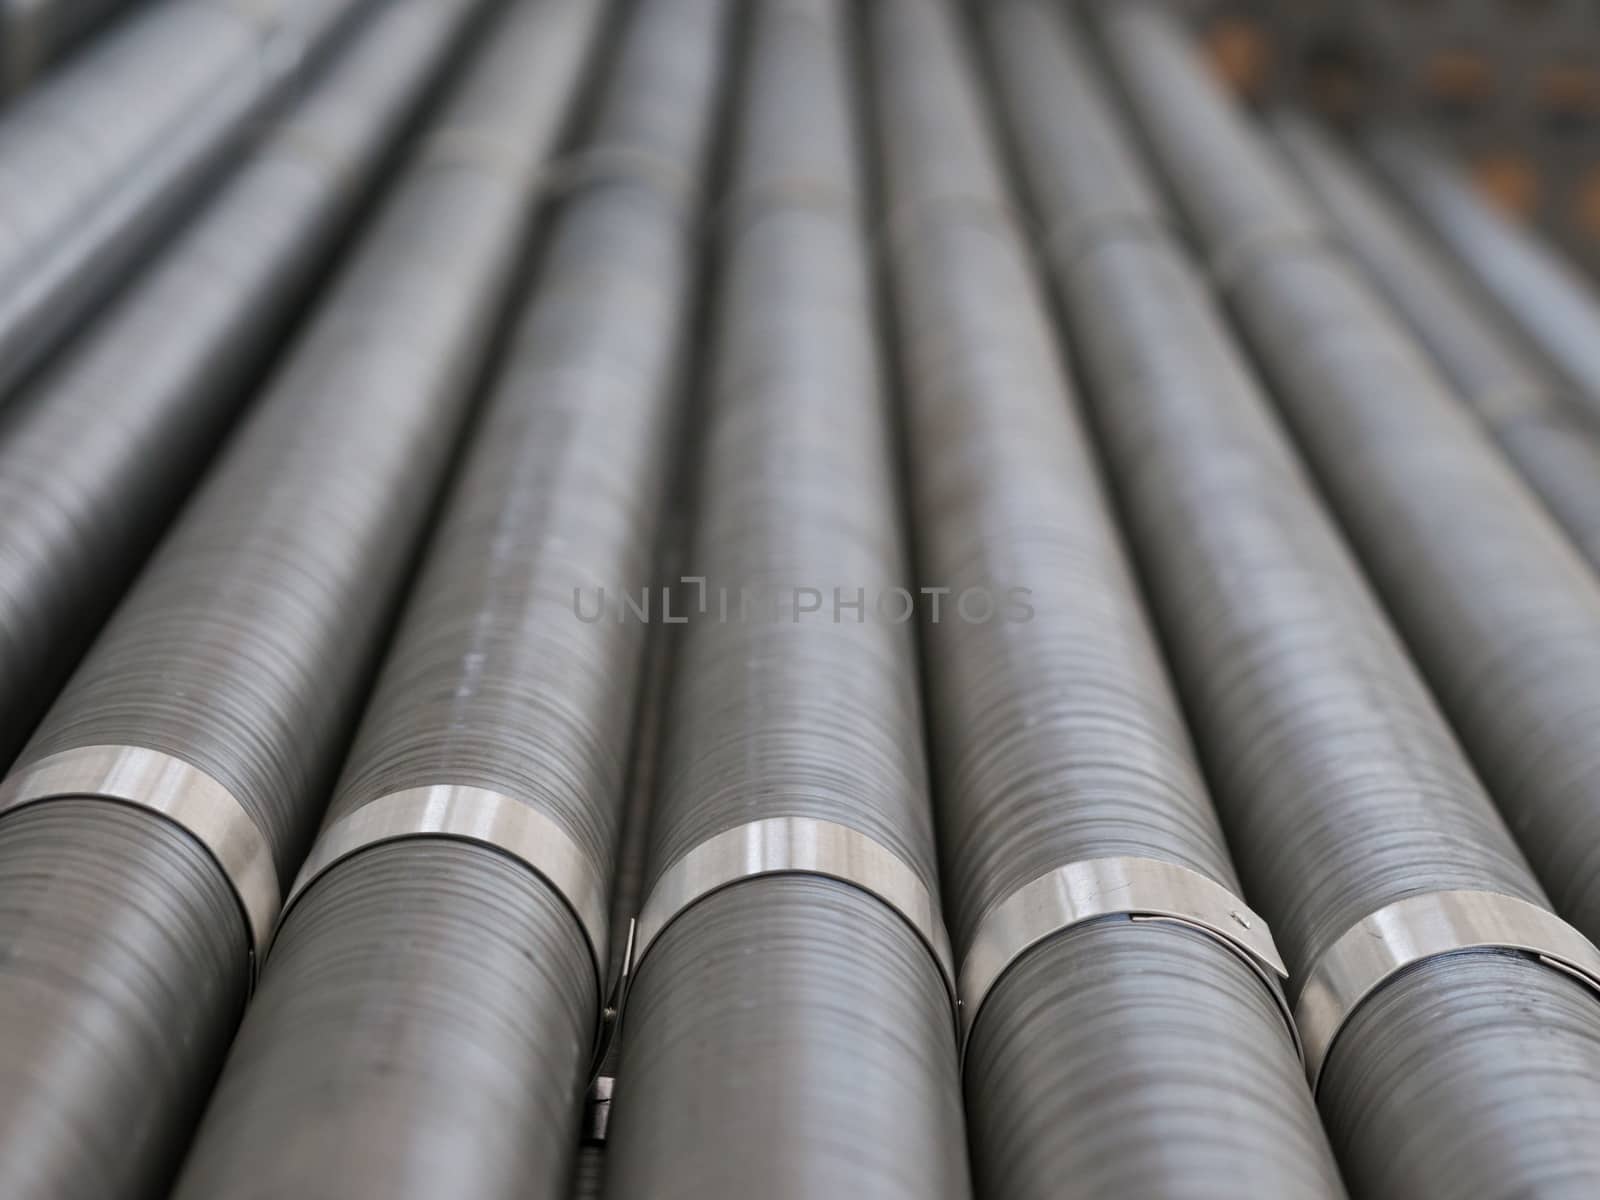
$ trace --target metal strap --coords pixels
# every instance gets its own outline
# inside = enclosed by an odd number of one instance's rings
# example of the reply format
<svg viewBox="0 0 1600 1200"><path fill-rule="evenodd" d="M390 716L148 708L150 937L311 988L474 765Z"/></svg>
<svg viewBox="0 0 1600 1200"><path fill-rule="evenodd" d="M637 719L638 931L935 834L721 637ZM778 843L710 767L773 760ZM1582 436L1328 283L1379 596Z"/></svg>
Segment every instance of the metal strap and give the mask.
<svg viewBox="0 0 1600 1200"><path fill-rule="evenodd" d="M217 863L231 886L251 934L251 980L267 945L279 907L280 891L271 843L241 803L217 779L182 759L150 748L122 745L95 745L64 750L19 769L0 784L0 814L52 800L90 798L120 802L157 813L193 837Z"/></svg>
<svg viewBox="0 0 1600 1200"><path fill-rule="evenodd" d="M913 867L881 843L858 830L833 822L803 817L777 817L745 823L710 837L677 859L657 878L638 916L631 971L634 975L654 941L676 918L703 899L727 887L753 877L776 874L815 874L857 887L887 904L910 925L930 950L955 1004L956 992L950 945L936 901Z"/></svg>
<svg viewBox="0 0 1600 1200"><path fill-rule="evenodd" d="M1026 883L989 910L980 921L962 963L959 978L963 1052L988 993L1007 970L1037 944L1085 923L1109 917L1182 923L1211 935L1246 962L1265 982L1283 1014L1298 1050L1299 1040L1279 981L1288 975L1266 923L1225 887L1202 873L1168 862L1140 857L1110 857L1069 863Z"/></svg>
<svg viewBox="0 0 1600 1200"><path fill-rule="evenodd" d="M555 890L575 915L591 948L598 988L604 992L608 929L608 898L602 875L582 848L556 821L528 803L489 789L455 785L432 785L390 793L373 800L336 819L319 836L291 888L278 923L280 927L299 898L330 868L370 847L412 838L444 838L474 843L497 850L532 870Z"/></svg>
<svg viewBox="0 0 1600 1200"><path fill-rule="evenodd" d="M1317 959L1308 973L1294 1010L1306 1044L1306 1067L1314 1089L1330 1050L1345 1023L1362 1002L1406 968L1433 957L1477 950L1496 950L1526 954L1570 974L1600 992L1600 951L1580 932L1543 907L1509 895L1483 891L1467 890L1424 893L1391 903L1366 916L1337 938Z"/></svg>

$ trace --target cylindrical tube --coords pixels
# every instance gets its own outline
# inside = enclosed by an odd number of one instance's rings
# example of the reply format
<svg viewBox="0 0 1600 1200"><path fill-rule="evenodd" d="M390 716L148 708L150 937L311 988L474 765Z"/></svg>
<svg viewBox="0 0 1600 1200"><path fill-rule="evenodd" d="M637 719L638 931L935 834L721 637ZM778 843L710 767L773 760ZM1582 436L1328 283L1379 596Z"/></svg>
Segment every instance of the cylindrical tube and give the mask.
<svg viewBox="0 0 1600 1200"><path fill-rule="evenodd" d="M1600 423L1600 295L1592 281L1528 230L1518 228L1488 206L1447 156L1420 136L1403 128L1373 131L1367 143L1374 160L1399 191L1446 244L1464 269L1496 300L1505 318L1535 344L1573 387L1573 400L1582 405L1588 417Z"/></svg>
<svg viewBox="0 0 1600 1200"><path fill-rule="evenodd" d="M0 723L0 767L7 766L214 450L254 377L273 350L433 85L486 5L483 0L401 0L387 5L255 150L186 231L108 307L60 358L28 383L0 420Z"/></svg>
<svg viewBox="0 0 1600 1200"><path fill-rule="evenodd" d="M878 0L871 61L880 82L880 142L887 156L892 272L905 375L912 508L921 576L951 589L944 618L924 631L949 913L958 962L983 936L987 917L1022 886L1075 863L1126 856L1177 864L1240 893L1213 808L1118 535L1024 236L1011 218L977 92L944 6L919 0ZM1274 981L1269 984L1225 941L1170 922L1134 921L1124 914L1064 929L1020 954L978 1002L963 1060L976 1190L994 1198L1221 1195L1327 1198L1343 1194ZM1038 181L1040 213L1078 240L1136 229L1132 203L1149 195L1101 124L1073 102L1093 95L1085 64L1057 34L1055 5L1006 1L983 10L996 81L1018 128L1049 135L1019 146ZM952 207L919 190L920 159L967 160L968 203ZM1091 159L1057 157L1063 146L1100 147ZM1049 184L1059 170L1064 189L1084 188L1081 207Z"/></svg>
<svg viewBox="0 0 1600 1200"><path fill-rule="evenodd" d="M937 882L912 629L895 591L907 584L887 397L882 387L869 248L863 227L849 53L849 5L828 0L753 5L747 72L727 200L705 423L697 465L697 523L682 602L690 617L675 659L644 903L713 836L782 817L871 840L932 898ZM678 912L639 959L622 1018L623 1045L608 1139L607 1196L669 1199L711 1196L953 1198L969 1195L951 994L935 957L905 914L858 883L805 871L740 877ZM874 611L881 596L895 603L887 621Z"/></svg>
<svg viewBox="0 0 1600 1200"><path fill-rule="evenodd" d="M0 100L26 86L37 73L116 10L127 5L130 0L0 0Z"/></svg>
<svg viewBox="0 0 1600 1200"><path fill-rule="evenodd" d="M329 811L325 837L394 794L425 787L480 787L547 815L575 842L604 893L612 885L646 625L595 614L597 581L649 578L675 432L674 408L699 256L694 192L661 191L652 173L612 172L581 182L586 161L640 162L656 154L674 177L700 179L714 123L729 6L721 0L648 0L623 28L618 66L605 92L652 91L654 103L616 104L570 161L579 181L555 220L529 303L510 344ZM600 1008L602 963L565 897L527 865L489 846L418 835L363 849L325 868L292 903L175 1195L183 1197L303 1195L329 1188L355 1196L476 1199L561 1196L571 1174ZM337 1107L311 1122L305 1116L320 1096L338 1096ZM674 119L641 131L633 116L662 110Z"/></svg>
<svg viewBox="0 0 1600 1200"><path fill-rule="evenodd" d="M266 840L279 885L286 883L311 833L468 409L475 381L511 289L595 20L589 6L553 0L519 0L492 26L471 70L452 90L393 192L252 414L41 726L8 783L28 780L30 765L90 746L124 745L159 753L212 781L204 817L227 795L248 827L233 832ZM166 1184L226 1047L247 983L251 944L239 907L246 892L176 824L112 800L34 802L0 817L0 950L8 964L0 995L0 1193L61 1199L153 1195ZM109 845L87 868L75 863L90 841Z"/></svg>
<svg viewBox="0 0 1600 1200"><path fill-rule="evenodd" d="M1600 880L1594 848L1600 841L1600 743L1580 735L1600 708L1600 581L1363 279L1325 238L1288 249L1264 247L1232 290L1235 308L1274 382L1282 410L1388 607L1557 907L1592 936L1600 936ZM1176 63L1206 84L1171 28L1141 9L1110 24L1133 87L1156 67ZM1233 157L1254 157L1292 184L1253 130L1235 125L1232 137L1213 144L1213 173L1225 174ZM1153 99L1146 122L1160 146L1177 126L1155 92L1139 91ZM1224 97L1208 89L1188 102L1222 108Z"/></svg>
<svg viewBox="0 0 1600 1200"><path fill-rule="evenodd" d="M1491 308L1471 279L1464 276L1422 228L1384 195L1358 161L1305 117L1279 112L1273 130L1347 246L1409 324L1455 388L1592 565L1600 567L1600 430L1570 406L1569 390Z"/></svg>
<svg viewBox="0 0 1600 1200"><path fill-rule="evenodd" d="M1297 986L1333 943L1362 918L1395 901L1435 891L1470 888L1542 903L1542 894L1328 517L1196 273L1174 241L1115 240L1058 267L1067 308L1090 371L1094 407L1123 506L1240 871L1277 935ZM1387 1197L1484 1197L1589 1194L1600 1177L1600 1149L1579 1128L1600 1117L1600 1002L1574 978L1529 956L1465 952L1431 959L1369 995L1337 1038L1321 1071L1321 1111L1354 1193ZM1094 8L1121 85L1209 251L1232 246L1225 275L1238 296L1275 262L1322 262L1324 239L1308 214L1266 215L1272 228L1312 229L1312 237L1254 240L1227 180L1263 177L1275 168L1203 74L1166 14L1131 2ZM1431 409L1432 398L1384 387L1371 398L1397 413ZM1259 338L1263 357L1311 353L1307 340ZM1486 995L1502 1015L1521 1008L1531 1019L1482 1024ZM1347 452L1413 445L1389 430ZM1446 398L1454 419L1481 440L1455 400ZM1502 630L1484 630L1480 638L1504 645ZM1185 140L1198 128L1211 132L1200 146ZM1427 587L1418 602L1450 599ZM1349 401L1321 401L1348 414ZM1190 171L1208 177L1190 191Z"/></svg>
<svg viewBox="0 0 1600 1200"><path fill-rule="evenodd" d="M371 0L163 0L108 33L0 116L0 400L139 262L251 134L255 125L285 99Z"/></svg>

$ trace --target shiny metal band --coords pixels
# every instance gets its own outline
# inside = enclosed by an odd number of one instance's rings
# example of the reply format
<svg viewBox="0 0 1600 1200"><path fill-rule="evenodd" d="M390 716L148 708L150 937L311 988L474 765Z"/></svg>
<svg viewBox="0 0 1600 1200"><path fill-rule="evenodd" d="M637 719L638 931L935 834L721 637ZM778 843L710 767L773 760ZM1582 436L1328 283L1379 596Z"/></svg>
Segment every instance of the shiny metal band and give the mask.
<svg viewBox="0 0 1600 1200"><path fill-rule="evenodd" d="M286 919L294 904L320 876L339 863L370 847L412 838L444 838L480 844L510 856L546 881L573 911L591 947L598 986L604 991L608 928L608 898L602 875L587 854L557 822L531 805L492 790L458 785L436 785L403 790L382 796L342 816L322 831L290 890L279 923Z"/></svg>
<svg viewBox="0 0 1600 1200"><path fill-rule="evenodd" d="M910 865L876 840L852 828L832 822L804 817L780 817L749 822L712 836L677 859L654 883L637 920L632 970L635 974L653 942L672 921L698 902L727 887L753 877L776 874L808 874L826 877L861 889L893 908L927 944L955 1003L954 975L949 940L935 899Z"/></svg>
<svg viewBox="0 0 1600 1200"><path fill-rule="evenodd" d="M1308 973L1294 1011L1305 1041L1307 1070L1314 1089L1331 1047L1352 1013L1365 999L1406 968L1430 958L1473 950L1495 950L1524 953L1566 972L1600 992L1600 951L1580 932L1544 908L1510 895L1481 891L1443 891L1411 896L1388 905L1361 919L1323 952Z"/></svg>
<svg viewBox="0 0 1600 1200"><path fill-rule="evenodd" d="M174 756L148 748L122 745L83 746L56 753L19 769L0 785L0 814L56 799L92 798L120 802L157 813L193 837L217 863L230 884L245 919L252 942L252 976L266 948L279 908L280 890L271 844L249 813L223 785L202 770Z"/></svg>
<svg viewBox="0 0 1600 1200"><path fill-rule="evenodd" d="M1066 864L1025 884L989 910L981 920L959 970L963 1050L988 993L1006 970L1037 944L1085 923L1109 917L1182 923L1214 936L1262 977L1282 1011L1293 1039L1299 1041L1279 980L1288 975L1266 923L1227 888L1203 874L1175 864L1143 857L1109 857Z"/></svg>

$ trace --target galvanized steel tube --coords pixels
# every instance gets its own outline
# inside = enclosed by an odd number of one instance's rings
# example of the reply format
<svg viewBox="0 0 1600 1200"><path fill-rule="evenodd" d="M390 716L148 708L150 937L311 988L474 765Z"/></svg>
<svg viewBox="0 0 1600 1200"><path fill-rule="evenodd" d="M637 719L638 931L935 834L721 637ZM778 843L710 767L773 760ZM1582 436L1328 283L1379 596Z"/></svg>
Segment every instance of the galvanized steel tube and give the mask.
<svg viewBox="0 0 1600 1200"><path fill-rule="evenodd" d="M1424 228L1387 197L1360 162L1304 116L1278 112L1272 124L1277 140L1299 171L1343 241L1430 352L1448 379L1593 566L1600 567L1600 427L1571 408L1569 389L1513 330Z"/></svg>
<svg viewBox="0 0 1600 1200"><path fill-rule="evenodd" d="M1448 246L1463 268L1496 300L1505 317L1541 350L1574 388L1573 398L1593 421L1600 422L1600 295L1593 282L1528 230L1518 228L1489 207L1447 155L1420 136L1401 128L1372 132L1366 141L1371 154L1388 179Z"/></svg>
<svg viewBox="0 0 1600 1200"><path fill-rule="evenodd" d="M698 483L698 515L688 570L706 581L681 593L691 616L676 655L645 893L651 898L708 838L764 820L812 821L846 839L871 839L927 897L938 897L911 613L876 614L876 598L907 584L888 398L883 387L869 244L864 230L847 3L793 0L753 7L746 82L732 163ZM681 910L641 955L622 1019L623 1045L608 1144L607 1196L956 1198L969 1195L952 1000L936 958L905 914L857 883L802 868L798 873L744 876Z"/></svg>
<svg viewBox="0 0 1600 1200"><path fill-rule="evenodd" d="M187 827L123 802L92 798L39 801L4 813L0 830L0 1193L53 1200L154 1195L167 1183L236 1023L248 982L257 891L285 885L314 828L409 566L468 412L474 385L513 283L595 19L587 0L519 0L490 29L469 73L453 88L399 182L259 404L46 719L0 792L14 798L42 763L65 751L82 763L95 745L124 745L187 781ZM223 872L239 841L263 840L275 880ZM234 811L229 837L202 844L194 823Z"/></svg>
<svg viewBox="0 0 1600 1200"><path fill-rule="evenodd" d="M1446 889L1481 889L1541 904L1541 893L1321 506L1197 275L1173 242L1125 239L1058 266L1068 309L1090 368L1096 417L1245 885L1269 918L1300 987L1307 969L1358 919L1399 898ZM1571 976L1524 955L1463 952L1430 959L1368 996L1332 1045L1318 1093L1324 1118L1354 1193L1388 1197L1580 1196L1600 1181L1600 1151L1588 1131L1600 1114L1600 1002ZM1409 370L1403 387L1371 375L1366 400L1349 388L1311 395L1288 358L1316 372L1363 345L1347 320L1297 324L1321 297L1375 311L1304 211L1261 213L1262 192L1235 195L1235 183L1272 179L1271 195L1292 196L1292 188L1193 61L1171 16L1137 3L1094 8L1120 83L1209 251L1226 250L1223 274L1240 302L1283 262L1292 281L1304 264L1317 268L1315 297L1277 289L1278 324L1253 304L1243 313L1259 353L1274 364L1283 403L1330 485L1342 469L1440 450L1433 463L1489 461L1468 477L1536 531L1527 543L1561 556L1580 581L1585 569L1466 415L1424 369ZM1395 476L1370 468L1359 478L1391 529L1412 527ZM1459 632L1454 653L1480 661L1482 647L1515 645L1501 621ZM1413 578L1416 605L1450 612L1464 589ZM1393 349L1382 362L1411 364L1417 356L1380 318L1360 332ZM1320 422L1351 424L1377 407L1392 418L1334 440L1317 434ZM1433 539L1406 539L1414 562L1440 561L1447 523L1435 522ZM1270 228L1310 234L1285 240L1254 233L1253 212ZM1487 548L1508 544L1491 525L1478 531ZM1343 485L1332 489L1343 513L1356 511ZM1363 517L1350 531L1365 545L1373 526Z"/></svg>
<svg viewBox="0 0 1600 1200"><path fill-rule="evenodd" d="M479 787L548 816L580 848L586 869L609 896L620 838L629 750L647 626L595 615L597 585L649 580L676 431L675 403L699 256L696 192L657 187L659 175L700 180L716 112L728 6L719 0L645 0L624 29L609 94L648 92L612 107L570 162L574 188L555 221L527 308L513 336L329 812L324 839L412 788ZM605 955L553 882L491 843L403 833L331 863L294 898L176 1193L177 1197L337 1195L473 1199L563 1196L578 1149L579 1122L600 1012ZM661 171L609 171L584 181L584 163L637 161L661 155ZM337 1097L329 1111L307 1120L322 1097ZM672 113L640 130L636 116Z"/></svg>
<svg viewBox="0 0 1600 1200"><path fill-rule="evenodd" d="M118 26L0 115L0 400L145 256L239 149L258 123L282 102L371 0L164 0Z"/></svg>
<svg viewBox="0 0 1600 1200"><path fill-rule="evenodd" d="M399 0L386 6L270 132L184 233L0 414L0 769L9 763L214 450L249 387L308 293L472 23L487 7L485 0Z"/></svg>
<svg viewBox="0 0 1600 1200"><path fill-rule="evenodd" d="M890 255L907 394L908 456L921 578L949 588L944 619L923 629L949 911L958 962L977 950L998 907L1030 882L1086 862L1126 857L1172 863L1241 892L1105 494L1024 231L1013 219L976 84L945 6L920 0L878 0L873 48L892 235ZM1279 994L1227 941L1175 922L1134 921L1128 912L1068 927L1021 952L963 1020L973 1022L963 1066L977 1192L1009 1200L1070 1196L1343 1196ZM1085 64L1056 34L1054 5L1004 2L982 10L996 81L1018 126L1043 137L1024 146L1045 219L1057 218L1077 243L1159 222L1159 207L1105 128L1074 101L1096 102ZM963 162L966 202L948 204L930 163Z"/></svg>

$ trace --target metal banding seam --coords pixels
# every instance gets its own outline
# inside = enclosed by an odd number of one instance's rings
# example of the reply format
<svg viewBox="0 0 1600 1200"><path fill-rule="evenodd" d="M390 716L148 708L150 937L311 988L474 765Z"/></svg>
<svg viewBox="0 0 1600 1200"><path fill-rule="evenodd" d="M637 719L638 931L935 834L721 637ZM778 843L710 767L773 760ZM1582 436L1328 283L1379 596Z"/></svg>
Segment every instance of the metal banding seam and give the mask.
<svg viewBox="0 0 1600 1200"><path fill-rule="evenodd" d="M950 980L923 935L937 943L937 873L912 629L872 618L734 613L742 589L778 597L798 588L878 591L908 582L895 474L893 426L880 345L854 58L858 6L834 0L745 5L742 82L715 227L716 279L702 385L706 401L692 473L697 485L688 573L704 578L709 604L678 631L643 892L607 1136L605 1194L673 1200L709 1195L871 1195L889 1200L963 1200L969 1193ZM731 597L726 620L717 612L720 587Z"/></svg>
<svg viewBox="0 0 1600 1200"><path fill-rule="evenodd" d="M1129 561L1039 271L1040 245L1068 263L1108 240L1157 238L1171 221L1100 115L1109 111L1064 35L1059 4L995 2L959 17L960 5L889 1L872 6L872 65L886 206L899 225L885 237L902 370L908 470L920 575L950 589L1029 587L1031 619L963 622L955 612L922 628L947 912L958 953L966 1037L962 1067L975 1181L979 1194L1046 1200L1069 1185L1082 1195L1255 1194L1330 1200L1343 1190L1307 1088L1267 926L1245 906L1202 773ZM1010 134L1024 187L1014 200L1003 149Z"/></svg>
<svg viewBox="0 0 1600 1200"><path fill-rule="evenodd" d="M325 823L287 903L258 989L179 1183L178 1196L210 1197L247 1177L268 1195L314 1191L330 1177L359 1192L399 1197L556 1195L571 1176L604 1000L601 988L637 688L648 636L644 622L580 617L574 595L650 579L679 423L680 379L701 259L699 186L720 106L729 4L721 0L647 0L611 8L598 71L571 146L542 168L541 197L553 199L525 292L488 380L483 406L371 694ZM508 83L532 87L607 11L584 0L535 0L522 6L525 25L498 38ZM451 137L460 162L499 163L502 151L480 138ZM313 1133L304 1125L305 1106L330 1093L343 1099ZM603 172L566 167L604 161Z"/></svg>
<svg viewBox="0 0 1600 1200"><path fill-rule="evenodd" d="M533 224L541 171L561 132L585 49L577 28L534 22L532 5L513 4L497 27L513 34L458 77L440 103L440 122L502 128L525 157L521 179L469 168L401 172L289 348L246 421L40 726L17 769L84 746L135 746L181 760L218 783L269 840L280 886L310 839L469 409L477 374L496 332ZM157 1192L170 1182L243 1009L251 937L226 876L194 838L158 815L125 804L74 797L18 807L0 819L0 933L12 985L0 992L0 1071L33 1084L0 1093L0 1193L74 1199ZM548 69L527 73L529 49L548 56Z"/></svg>
<svg viewBox="0 0 1600 1200"><path fill-rule="evenodd" d="M1109 389L1119 356L1169 357L1178 344L1194 357L1166 402L1164 435L1142 427L1127 384L1098 405L1110 457L1239 862L1298 982L1343 975L1343 950L1393 920L1384 961L1402 963L1419 944L1435 951L1391 973L1351 1011L1322 1063L1317 1092L1325 1123L1355 1192L1412 1196L1489 1197L1538 1190L1590 1192L1600 1179L1600 1154L1585 1130L1600 1116L1600 1006L1582 976L1551 964L1571 942L1462 750L1464 746L1550 884L1568 877L1539 828L1556 825L1555 793L1492 769L1513 737L1531 777L1582 751L1528 743L1540 706L1549 735L1570 726L1557 713L1576 693L1533 677L1556 654L1590 654L1566 637L1596 610L1594 579L1570 545L1346 261L1337 240L1311 230L1291 248L1257 253L1226 296L1349 542L1331 527L1298 460L1179 246L1106 246L1066 281L1091 330L1083 342ZM1197 62L1171 16L1140 2L1089 6L1116 79L1202 250L1240 242L1252 227L1316 226L1311 204ZM1531 935L1509 934L1503 915L1431 924L1457 893L1490 893L1545 910ZM1159 294L1190 309L1183 343L1136 308L1117 308L1122 326L1088 310L1138 286L1151 313ZM1387 617L1353 561L1353 544L1388 603ZM1563 839L1586 842L1564 804ZM1388 615L1418 655L1413 666ZM1507 1020L1484 1021L1496 998ZM1205 522L1176 519L1203 508Z"/></svg>

